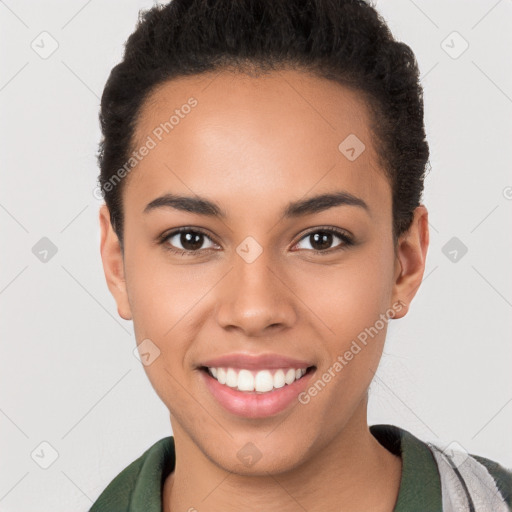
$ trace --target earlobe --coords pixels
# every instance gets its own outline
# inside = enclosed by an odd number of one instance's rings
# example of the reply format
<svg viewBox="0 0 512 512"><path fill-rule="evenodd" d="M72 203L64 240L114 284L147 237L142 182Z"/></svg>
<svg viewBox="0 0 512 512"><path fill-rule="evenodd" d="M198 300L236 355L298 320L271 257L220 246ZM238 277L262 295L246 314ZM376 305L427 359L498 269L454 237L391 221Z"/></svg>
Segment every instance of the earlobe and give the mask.
<svg viewBox="0 0 512 512"><path fill-rule="evenodd" d="M395 265L395 280L393 288L393 304L400 303L401 307L394 318L400 318L406 315L411 302L418 290L422 281L425 269L426 257L429 243L428 212L424 205L420 205L414 211L414 216L410 227L407 232L401 235L398 242L397 253L397 259Z"/></svg>
<svg viewBox="0 0 512 512"><path fill-rule="evenodd" d="M118 237L111 224L109 211L107 205L101 205L99 213L99 218L101 233L101 237L100 250L105 277L108 287L116 302L119 315L126 320L131 320L132 318L126 286L123 256Z"/></svg>

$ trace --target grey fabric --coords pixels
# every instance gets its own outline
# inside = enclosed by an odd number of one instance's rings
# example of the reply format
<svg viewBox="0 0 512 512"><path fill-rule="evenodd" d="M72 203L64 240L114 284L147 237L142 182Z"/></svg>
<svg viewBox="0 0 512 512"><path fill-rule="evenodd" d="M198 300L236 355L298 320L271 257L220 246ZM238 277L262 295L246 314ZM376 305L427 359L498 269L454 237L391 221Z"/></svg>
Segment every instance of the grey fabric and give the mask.
<svg viewBox="0 0 512 512"><path fill-rule="evenodd" d="M510 509L504 499L496 485L495 481L485 466L465 452L453 450L442 450L431 443L427 443L432 452L437 463L441 481L442 503L444 512L510 512Z"/></svg>

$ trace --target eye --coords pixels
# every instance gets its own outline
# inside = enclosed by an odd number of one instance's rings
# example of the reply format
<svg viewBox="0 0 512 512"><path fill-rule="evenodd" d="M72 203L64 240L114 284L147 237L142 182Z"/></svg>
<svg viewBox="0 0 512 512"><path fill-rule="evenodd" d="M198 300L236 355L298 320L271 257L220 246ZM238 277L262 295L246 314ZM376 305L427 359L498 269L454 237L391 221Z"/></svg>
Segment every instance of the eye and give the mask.
<svg viewBox="0 0 512 512"><path fill-rule="evenodd" d="M210 249L214 249L219 247L207 234L197 228L183 227L162 235L159 242L167 250L182 256L190 256L195 255ZM304 248L318 254L330 253L343 249L354 244L353 240L349 234L342 230L330 227L321 227L311 231L302 237L298 243L294 245L294 248L304 249L299 247L303 240L309 242L309 246ZM336 238L341 241L332 248L332 245ZM207 247L202 247L206 241L210 243Z"/></svg>
<svg viewBox="0 0 512 512"><path fill-rule="evenodd" d="M173 231L164 235L159 242L169 251L183 255L192 255L201 251L213 248L216 245L209 236L205 233L197 229L193 229L185 227ZM202 247L205 241L210 241L211 245L207 247Z"/></svg>
<svg viewBox="0 0 512 512"><path fill-rule="evenodd" d="M301 238L301 240L293 247L298 247L303 239L304 240L308 241L310 247L304 247L307 249L311 250L315 253L331 253L345 248L352 245L354 243L351 237L344 231L338 229L327 227L322 228L317 228L313 231L311 231ZM332 247L331 247L337 237L342 242Z"/></svg>

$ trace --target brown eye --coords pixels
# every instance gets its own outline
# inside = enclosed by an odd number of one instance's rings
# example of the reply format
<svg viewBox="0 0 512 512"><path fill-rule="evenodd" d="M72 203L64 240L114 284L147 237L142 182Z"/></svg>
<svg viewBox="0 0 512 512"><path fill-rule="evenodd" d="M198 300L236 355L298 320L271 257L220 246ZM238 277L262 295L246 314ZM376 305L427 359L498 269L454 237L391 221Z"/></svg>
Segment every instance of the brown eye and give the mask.
<svg viewBox="0 0 512 512"><path fill-rule="evenodd" d="M339 230L330 228L323 228L310 232L301 238L301 239L295 247L301 248L299 246L303 240L309 241L309 246L304 248L312 250L315 252L326 252L331 249L340 249L353 244L352 239L345 233ZM342 242L333 246L337 239Z"/></svg>
<svg viewBox="0 0 512 512"><path fill-rule="evenodd" d="M215 245L211 239L205 234L199 231L187 228L187 229L176 230L170 233L162 239L162 243L165 244L168 249L175 252L184 253L190 253L199 252L204 249L212 248ZM208 247L203 247L206 240L212 243Z"/></svg>

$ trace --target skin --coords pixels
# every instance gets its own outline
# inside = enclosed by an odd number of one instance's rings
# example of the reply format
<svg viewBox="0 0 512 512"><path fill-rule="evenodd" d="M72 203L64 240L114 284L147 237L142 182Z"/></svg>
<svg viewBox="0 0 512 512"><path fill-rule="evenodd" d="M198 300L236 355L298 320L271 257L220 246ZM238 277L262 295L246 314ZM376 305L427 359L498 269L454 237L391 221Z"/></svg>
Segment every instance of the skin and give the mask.
<svg viewBox="0 0 512 512"><path fill-rule="evenodd" d="M416 208L411 228L393 246L391 186L377 160L367 109L360 95L335 83L292 69L254 78L226 71L171 81L157 88L144 106L135 135L137 148L169 114L193 96L199 103L129 174L122 196L125 215L123 255L106 206L100 209L101 253L106 279L122 319L133 319L137 344L148 337L159 348L161 356L144 368L153 387L168 408L176 447L176 468L163 485L163 506L166 511L264 510L269 511L392 511L398 497L402 460L386 450L369 432L367 421L367 391L381 358L386 332L385 326L307 405L297 404L274 416L261 419L240 418L224 410L207 391L196 366L203 360L234 352L257 354L272 352L313 362L320 376L349 348L352 341L398 301L403 305L394 318L403 318L422 281L428 244L428 213L423 204ZM344 204L302 217L284 219L281 214L288 202L342 189L366 201L369 210ZM168 192L209 198L227 212L224 220L166 207L143 213L147 203ZM208 232L198 252L188 257L172 253L156 242L159 236L181 226L195 226ZM315 243L309 235L326 225L351 232L356 243L348 247L335 235L327 246L328 254L314 254ZM337 147L350 134L355 134L367 147L355 161L349 161ZM235 250L247 236L253 236L264 252L249 264ZM242 464L236 453L250 441L263 456L252 467ZM179 234L165 242L183 250Z"/></svg>

